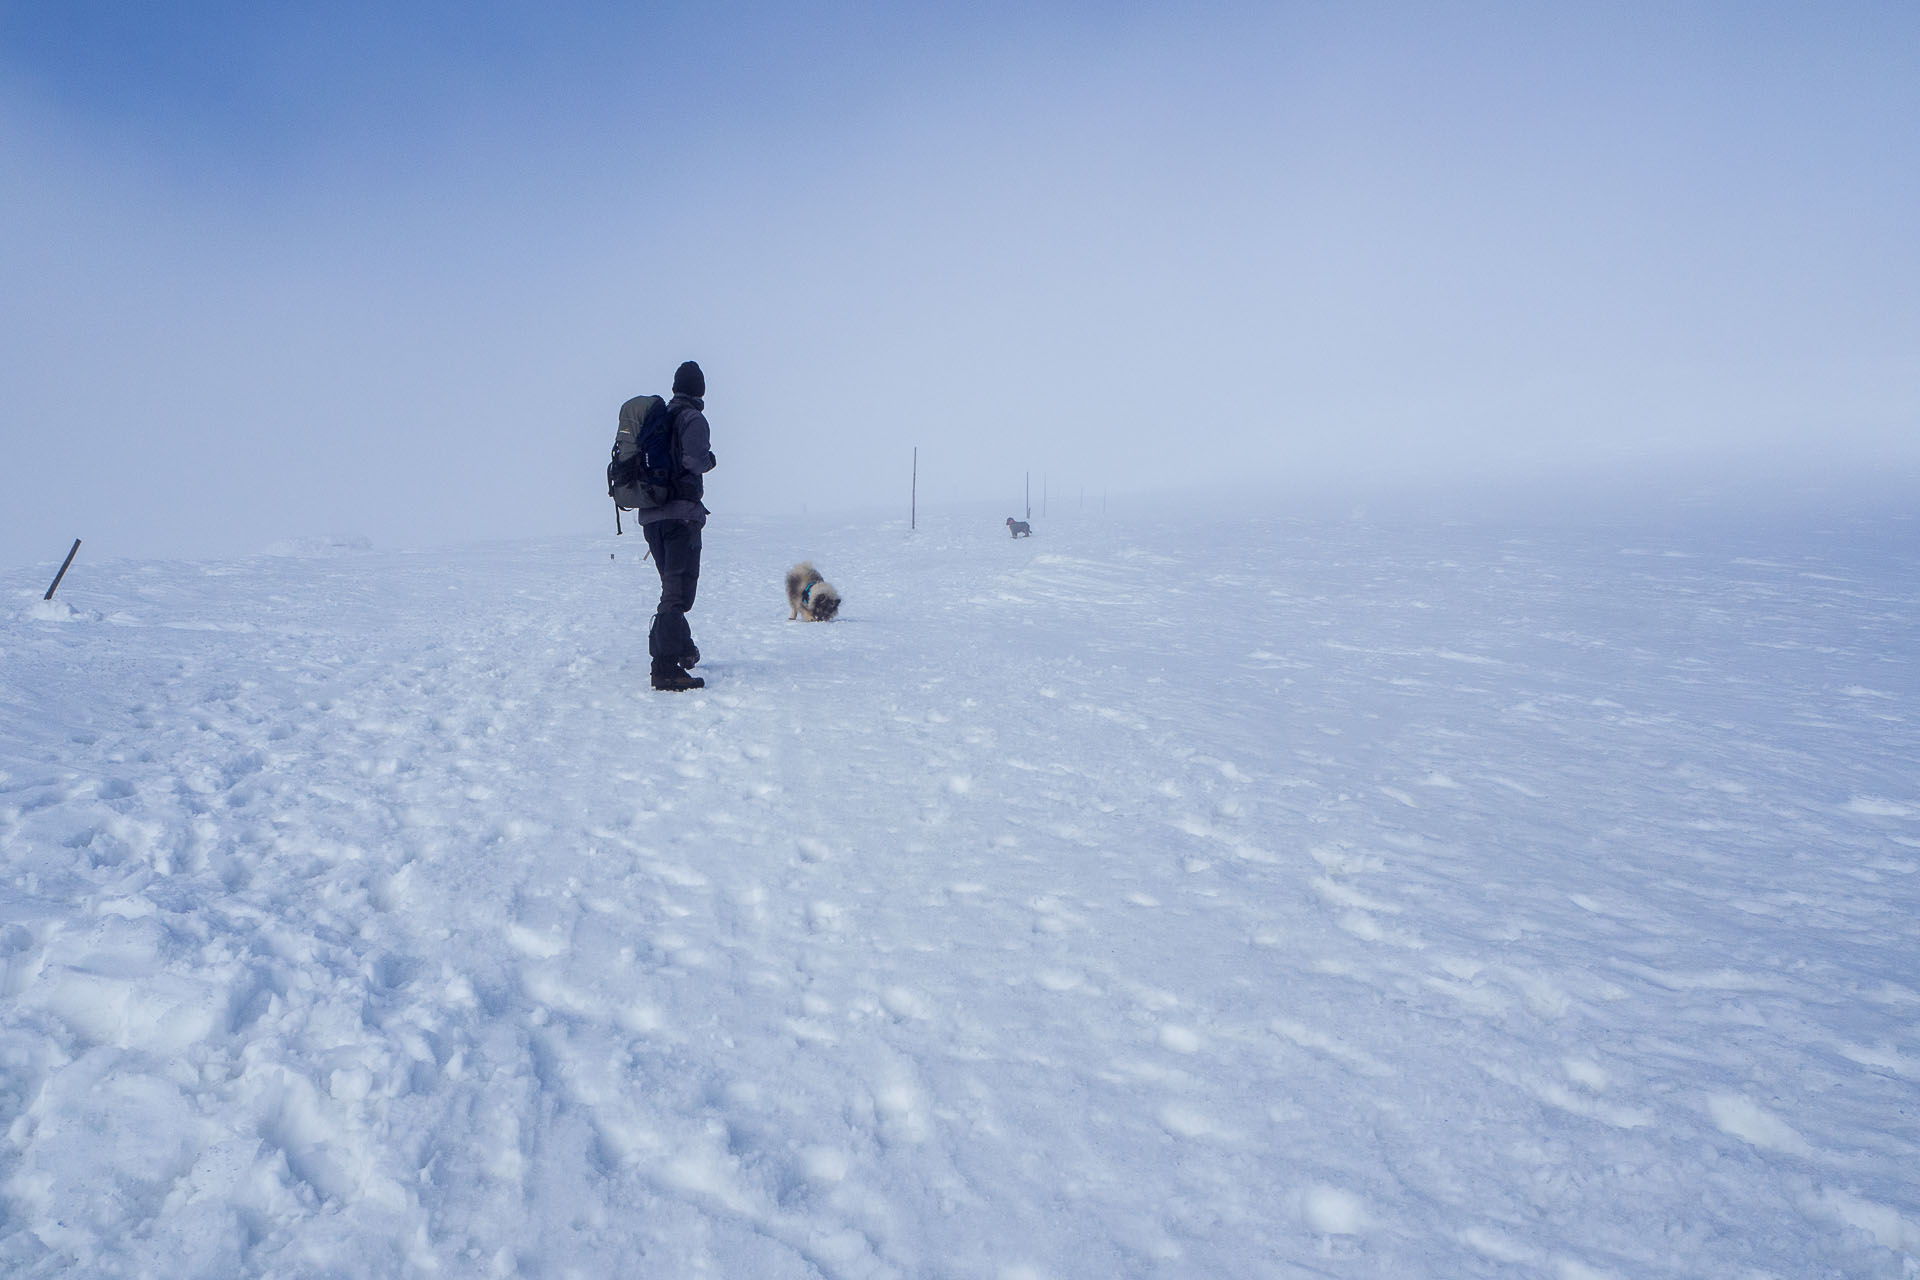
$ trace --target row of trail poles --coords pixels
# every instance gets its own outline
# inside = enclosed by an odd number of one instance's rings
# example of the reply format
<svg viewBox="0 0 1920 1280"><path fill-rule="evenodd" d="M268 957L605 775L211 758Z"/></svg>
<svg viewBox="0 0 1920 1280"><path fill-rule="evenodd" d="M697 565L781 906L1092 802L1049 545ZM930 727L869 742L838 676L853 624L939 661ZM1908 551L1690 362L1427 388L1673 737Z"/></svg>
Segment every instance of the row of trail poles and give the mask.
<svg viewBox="0 0 1920 1280"><path fill-rule="evenodd" d="M1025 473L1025 496L1024 501L1025 513L1023 518L1030 521L1032 517L1031 498L1031 471ZM1043 488L1042 517L1046 518L1048 505L1047 497L1048 493L1048 482L1046 476L1043 472Z"/></svg>
<svg viewBox="0 0 1920 1280"><path fill-rule="evenodd" d="M912 452L912 465L910 495L910 532L917 528L917 445ZM1029 470L1024 475L1025 484L1024 505L1024 519L1032 521L1031 492L1031 474ZM1048 483L1047 478L1043 472L1042 517L1047 515ZM1085 505L1085 489L1083 485L1079 492L1079 507L1083 512ZM1106 509L1106 495L1103 490L1101 501L1102 514Z"/></svg>
<svg viewBox="0 0 1920 1280"><path fill-rule="evenodd" d="M73 561L81 544L81 539L76 537L60 568L43 597L43 601L50 601Z"/></svg>

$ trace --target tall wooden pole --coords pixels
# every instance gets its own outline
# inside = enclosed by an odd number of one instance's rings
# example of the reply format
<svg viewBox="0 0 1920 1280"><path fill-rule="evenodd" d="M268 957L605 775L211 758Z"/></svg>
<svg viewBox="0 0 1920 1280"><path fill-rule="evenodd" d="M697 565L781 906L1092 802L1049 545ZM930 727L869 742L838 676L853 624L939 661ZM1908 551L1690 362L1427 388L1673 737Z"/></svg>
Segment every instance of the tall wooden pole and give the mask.
<svg viewBox="0 0 1920 1280"><path fill-rule="evenodd" d="M43 597L43 601L50 601L72 562L81 544L81 539L76 537L58 572Z"/></svg>

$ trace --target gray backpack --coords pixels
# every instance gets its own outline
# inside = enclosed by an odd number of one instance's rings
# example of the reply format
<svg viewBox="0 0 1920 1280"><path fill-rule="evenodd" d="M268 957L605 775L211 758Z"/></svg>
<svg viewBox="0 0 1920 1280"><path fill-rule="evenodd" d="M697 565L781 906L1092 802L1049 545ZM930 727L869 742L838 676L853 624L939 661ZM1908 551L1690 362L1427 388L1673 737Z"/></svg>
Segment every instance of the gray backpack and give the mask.
<svg viewBox="0 0 1920 1280"><path fill-rule="evenodd" d="M645 510L660 507L673 497L673 486L680 469L673 438L673 417L665 400L652 394L632 398L620 408L617 433L607 471L608 492L616 504L616 523L619 510Z"/></svg>

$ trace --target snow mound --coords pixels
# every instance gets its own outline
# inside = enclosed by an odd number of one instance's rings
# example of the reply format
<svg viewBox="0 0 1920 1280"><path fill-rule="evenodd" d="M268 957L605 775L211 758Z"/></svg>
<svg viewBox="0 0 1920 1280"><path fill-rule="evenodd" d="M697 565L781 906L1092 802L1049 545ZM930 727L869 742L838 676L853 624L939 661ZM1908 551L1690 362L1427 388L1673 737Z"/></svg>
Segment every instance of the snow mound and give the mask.
<svg viewBox="0 0 1920 1280"><path fill-rule="evenodd" d="M75 609L62 600L36 600L18 614L22 620L48 622L99 622L102 615L94 612Z"/></svg>

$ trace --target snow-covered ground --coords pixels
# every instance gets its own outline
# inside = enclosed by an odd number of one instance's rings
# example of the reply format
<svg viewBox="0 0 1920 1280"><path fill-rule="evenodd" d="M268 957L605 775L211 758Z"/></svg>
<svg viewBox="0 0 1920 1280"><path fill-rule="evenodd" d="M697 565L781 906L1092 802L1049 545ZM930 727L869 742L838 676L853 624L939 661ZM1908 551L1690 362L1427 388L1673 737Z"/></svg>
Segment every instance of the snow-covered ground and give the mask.
<svg viewBox="0 0 1920 1280"><path fill-rule="evenodd" d="M80 560L50 606L42 566L0 576L0 1274L50 1276L994 1277L1920 1276L1920 537L1896 514L1432 521L1237 514L1226 507L1195 521L1076 512L1011 541L994 509L926 520L714 519L694 625L711 687L685 696L647 692L644 634L656 580L632 535L397 553L342 540L214 564ZM811 557L846 597L834 624L787 623L781 571Z"/></svg>

